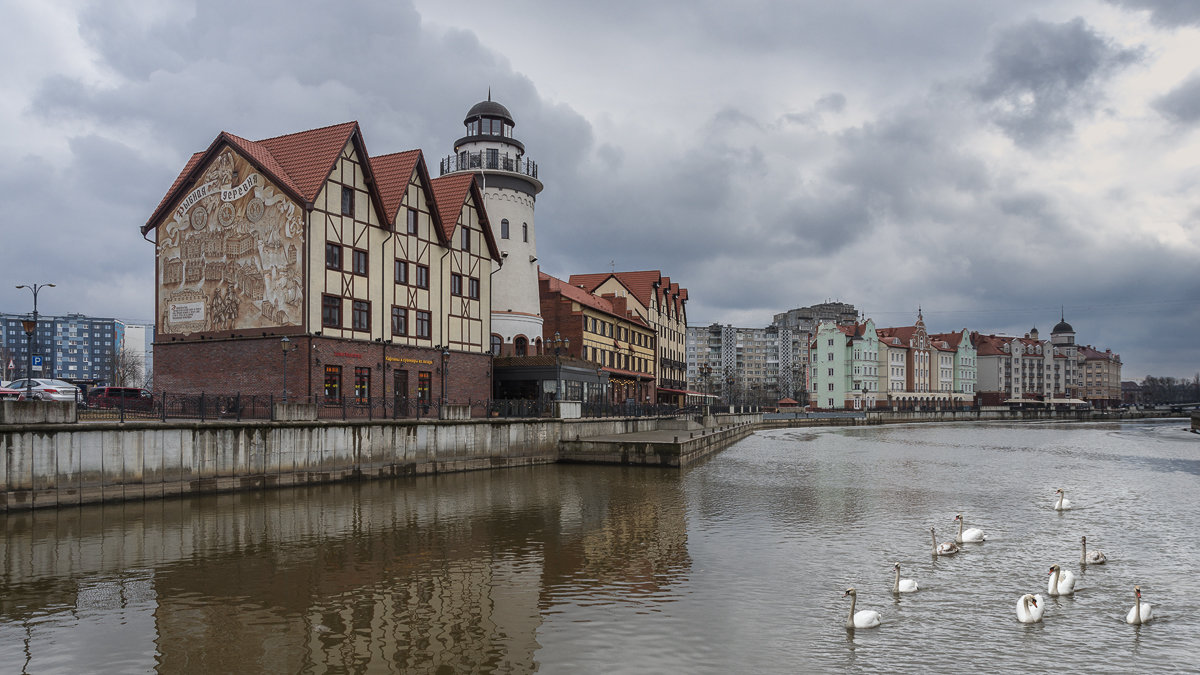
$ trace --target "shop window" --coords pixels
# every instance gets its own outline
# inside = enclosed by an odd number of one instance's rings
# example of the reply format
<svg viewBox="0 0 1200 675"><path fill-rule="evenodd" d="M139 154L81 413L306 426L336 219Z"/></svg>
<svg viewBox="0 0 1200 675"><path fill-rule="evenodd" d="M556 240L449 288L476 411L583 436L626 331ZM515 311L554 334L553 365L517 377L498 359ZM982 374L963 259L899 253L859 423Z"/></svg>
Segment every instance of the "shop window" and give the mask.
<svg viewBox="0 0 1200 675"><path fill-rule="evenodd" d="M324 396L327 402L335 402L340 401L341 377L341 366L333 365L328 365L325 367L324 380Z"/></svg>
<svg viewBox="0 0 1200 675"><path fill-rule="evenodd" d="M355 367L354 372L354 388L355 404L364 405L370 403L370 389L371 371L370 367Z"/></svg>

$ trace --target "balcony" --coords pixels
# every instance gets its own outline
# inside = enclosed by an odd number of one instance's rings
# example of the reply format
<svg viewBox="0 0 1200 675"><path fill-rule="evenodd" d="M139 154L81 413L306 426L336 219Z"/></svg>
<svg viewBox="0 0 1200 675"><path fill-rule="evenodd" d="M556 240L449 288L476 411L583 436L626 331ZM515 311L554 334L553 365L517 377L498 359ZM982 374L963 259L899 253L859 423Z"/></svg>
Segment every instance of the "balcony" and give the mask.
<svg viewBox="0 0 1200 675"><path fill-rule="evenodd" d="M461 171L474 170L493 170L506 171L523 175L537 179L537 164L533 161L518 155L493 151L482 151L480 152L461 152L456 155L450 155L442 159L439 164L440 175Z"/></svg>

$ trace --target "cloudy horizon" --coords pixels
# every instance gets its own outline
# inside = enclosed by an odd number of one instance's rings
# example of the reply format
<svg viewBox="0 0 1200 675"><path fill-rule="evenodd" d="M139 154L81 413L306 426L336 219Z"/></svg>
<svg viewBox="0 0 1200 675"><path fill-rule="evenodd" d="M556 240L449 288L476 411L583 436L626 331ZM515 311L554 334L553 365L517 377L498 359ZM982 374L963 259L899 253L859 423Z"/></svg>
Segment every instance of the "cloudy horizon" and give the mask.
<svg viewBox="0 0 1200 675"><path fill-rule="evenodd" d="M849 302L879 326L912 325L919 307L930 329L1021 335L1036 327L1045 337L1062 316L1074 326L1079 341L1122 354L1124 379L1198 374L1200 353L1193 334L1200 326L1200 4L1153 0L975 3L933 0L893 5L870 2L620 2L608 4L406 0L354 3L82 2L9 4L12 38L0 49L16 67L5 76L0 186L11 210L2 235L9 281L0 291L0 312L28 312L30 295L15 284L55 282L38 300L41 314L79 313L144 321L153 316L153 248L138 232L187 160L224 130L254 140L357 119L373 156L420 147L430 167L451 151L467 109L488 95L506 106L546 188L537 199L538 256L549 275L657 268L690 290L689 325L765 326L777 312L827 301Z"/></svg>

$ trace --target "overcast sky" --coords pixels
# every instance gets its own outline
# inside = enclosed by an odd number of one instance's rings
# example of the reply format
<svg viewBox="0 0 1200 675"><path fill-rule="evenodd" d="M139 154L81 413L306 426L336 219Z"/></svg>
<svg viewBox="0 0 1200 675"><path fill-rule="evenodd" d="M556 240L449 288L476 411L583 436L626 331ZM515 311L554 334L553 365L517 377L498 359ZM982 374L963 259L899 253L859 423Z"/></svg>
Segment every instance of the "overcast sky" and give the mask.
<svg viewBox="0 0 1200 675"><path fill-rule="evenodd" d="M380 2L53 2L6 0L0 102L0 194L4 198L2 312L27 312L31 296L15 283L55 282L38 297L40 312L152 319L154 247L138 233L186 160L223 130L256 139L357 119L372 155L421 148L432 169L460 135L465 111L488 95L507 106L546 187L537 202L538 257L551 275L657 268L689 289L688 323L763 326L775 313L828 300L851 302L882 326L911 325L920 306L930 329L1021 334L1036 326L1045 338L1064 310L1080 341L1121 353L1125 378L1200 373L1200 2L1185 0L1073 0L1045 2L714 0L575 2L388 0Z"/></svg>

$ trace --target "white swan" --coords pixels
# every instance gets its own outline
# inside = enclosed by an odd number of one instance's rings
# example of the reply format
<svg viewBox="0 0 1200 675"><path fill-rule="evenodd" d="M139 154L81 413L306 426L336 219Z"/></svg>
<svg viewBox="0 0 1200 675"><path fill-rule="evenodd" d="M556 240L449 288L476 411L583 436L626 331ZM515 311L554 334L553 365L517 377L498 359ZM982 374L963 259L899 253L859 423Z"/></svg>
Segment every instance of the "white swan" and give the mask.
<svg viewBox="0 0 1200 675"><path fill-rule="evenodd" d="M1068 571L1063 572L1058 564L1055 564L1050 567L1049 572L1050 578L1048 582L1048 595L1055 596L1069 595L1074 594L1075 578L1072 572Z"/></svg>
<svg viewBox="0 0 1200 675"><path fill-rule="evenodd" d="M1152 606L1148 603L1142 603L1141 598L1140 586L1135 586L1135 594L1136 598L1135 605L1129 611L1125 619L1128 624L1135 625L1146 623L1153 619L1152 610Z"/></svg>
<svg viewBox="0 0 1200 675"><path fill-rule="evenodd" d="M1106 555L1101 551L1095 550L1088 552L1086 545L1086 536L1081 536L1082 551L1081 556L1081 565L1094 564L1104 564L1107 560Z"/></svg>
<svg viewBox="0 0 1200 675"><path fill-rule="evenodd" d="M1054 505L1053 509L1058 511L1069 510L1071 507L1071 502L1065 498L1065 493L1061 488L1056 490L1056 494L1058 498Z"/></svg>
<svg viewBox="0 0 1200 675"><path fill-rule="evenodd" d="M1018 599L1016 607L1016 611L1018 620L1023 623L1035 623L1041 621L1045 610L1041 595L1025 594Z"/></svg>
<svg viewBox="0 0 1200 675"><path fill-rule="evenodd" d="M863 610L855 613L856 597L856 590L852 587L846 590L842 597L851 596L851 604L846 624L846 629L865 628L870 628L879 626L881 622L881 616L879 612L872 610Z"/></svg>
<svg viewBox="0 0 1200 675"><path fill-rule="evenodd" d="M900 579L900 570L901 566L898 561L894 566L895 574L893 589L894 594L915 592L919 590L917 581L912 579Z"/></svg>
<svg viewBox="0 0 1200 675"><path fill-rule="evenodd" d="M960 550L959 546L953 542L944 542L938 545L936 538L935 530L931 527L930 531L933 539L933 556L943 556L955 554Z"/></svg>
<svg viewBox="0 0 1200 675"><path fill-rule="evenodd" d="M965 520L961 514L957 514L955 518L958 524L958 532L956 536L956 543L960 544L965 543L974 543L986 541L986 536L980 528L969 528L964 531L963 527Z"/></svg>

